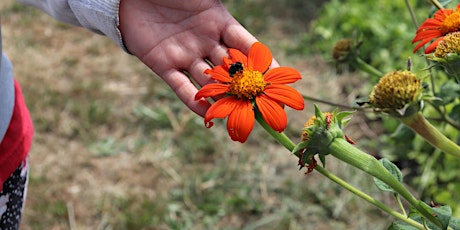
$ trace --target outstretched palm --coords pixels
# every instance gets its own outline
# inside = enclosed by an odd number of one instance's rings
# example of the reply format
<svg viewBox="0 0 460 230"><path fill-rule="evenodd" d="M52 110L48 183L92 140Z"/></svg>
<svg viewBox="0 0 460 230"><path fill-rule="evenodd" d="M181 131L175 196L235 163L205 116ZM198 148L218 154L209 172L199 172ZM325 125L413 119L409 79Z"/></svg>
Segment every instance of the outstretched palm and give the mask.
<svg viewBox="0 0 460 230"><path fill-rule="evenodd" d="M218 0L121 0L120 11L120 29L125 44L129 51L137 57L163 79L189 108L203 117L210 104L206 101L195 101L194 97L197 89L183 72L184 70L190 73L196 82L201 85L207 84L211 79L204 74L204 70L210 68L205 59L209 59L213 64L221 64L223 56L227 56L227 47L239 49L246 53L251 45L256 39L236 21Z"/></svg>

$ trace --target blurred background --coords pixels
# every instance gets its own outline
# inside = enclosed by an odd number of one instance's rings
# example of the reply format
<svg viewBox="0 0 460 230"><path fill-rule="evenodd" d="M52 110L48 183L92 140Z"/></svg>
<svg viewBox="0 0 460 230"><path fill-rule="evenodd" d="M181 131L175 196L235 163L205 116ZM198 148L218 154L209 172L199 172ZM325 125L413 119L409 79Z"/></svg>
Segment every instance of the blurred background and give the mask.
<svg viewBox="0 0 460 230"><path fill-rule="evenodd" d="M227 134L224 120L219 120L211 130L204 127L203 119L190 112L161 80L133 56L128 55L107 38L58 22L42 12L19 4L12 0L3 0L0 4L4 50L15 66L15 74L22 87L35 124L35 140L30 155L31 170L28 195L21 229L280 229L369 229L386 229L393 219L315 172L306 175L297 168L297 158L279 145L256 124L246 144L233 143ZM244 26L269 47L280 64L297 68L304 78L293 86L305 95L347 105L358 97L368 95L376 79L347 67L338 75L331 58L332 48L337 40L360 34L363 41L360 51L363 59L383 71L406 68L407 57L418 58L412 52L415 29L404 1L381 0L377 3L358 0L303 1L296 0L263 1L223 0L229 10ZM359 147L378 157L388 157L401 167L407 183L423 200L450 203L459 200L459 164L438 161L425 169L431 149L409 132L397 133L399 125L396 121L374 114L358 112L345 130ZM330 157L326 168L392 207L397 207L391 195L377 191L371 178ZM287 108L290 123L285 133L297 142L304 123L313 113L313 102L307 101L305 110L299 112ZM427 2L411 0L420 22L428 16L430 6ZM420 70L425 62L414 61L415 70ZM319 104L323 111L336 108L325 104ZM443 168L445 175L435 174L437 167Z"/></svg>

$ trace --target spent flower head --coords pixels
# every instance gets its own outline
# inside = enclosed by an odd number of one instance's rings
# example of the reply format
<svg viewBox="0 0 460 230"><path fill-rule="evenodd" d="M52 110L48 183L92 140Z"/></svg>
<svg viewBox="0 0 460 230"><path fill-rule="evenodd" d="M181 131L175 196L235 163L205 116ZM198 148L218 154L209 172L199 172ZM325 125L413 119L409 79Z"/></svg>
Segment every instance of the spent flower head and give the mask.
<svg viewBox="0 0 460 230"><path fill-rule="evenodd" d="M339 73L342 72L342 65L351 65L355 63L359 56L359 48L362 43L362 42L355 39L345 38L337 41L333 48L332 53L332 57L336 65L337 70Z"/></svg>
<svg viewBox="0 0 460 230"><path fill-rule="evenodd" d="M377 110L389 113L390 115L401 116L410 116L413 110L408 110L409 106L415 105L415 110L418 111L419 109L423 87L420 79L417 78L416 75L407 70L402 71L396 71L390 72L384 75L374 87L369 97L369 103Z"/></svg>
<svg viewBox="0 0 460 230"><path fill-rule="evenodd" d="M411 43L418 43L414 49L414 53L423 46L433 40L434 40L425 50L425 54L432 53L438 45L445 37L446 35L451 33L460 31L460 4L458 4L456 10L450 9L441 9L434 13L433 18L429 18L423 22L416 32L416 35Z"/></svg>
<svg viewBox="0 0 460 230"><path fill-rule="evenodd" d="M254 123L255 111L260 112L265 122L275 131L281 132L287 127L287 116L282 106L286 105L298 110L303 110L304 106L304 101L302 95L293 88L286 85L295 82L301 78L300 74L297 70L287 67L281 67L269 69L272 61L272 55L269 49L260 42L256 42L251 47L247 56L238 50L230 48L228 51L230 58L224 57L223 64L204 71L216 82L204 86L195 96L196 100L208 97L223 97L215 102L207 111L204 119L205 125L209 128L213 126L212 118L224 118L228 116L227 127L228 132L232 140L244 143L252 130Z"/></svg>
<svg viewBox="0 0 460 230"><path fill-rule="evenodd" d="M459 55L460 53L460 32L454 32L449 34L444 37L443 41L440 42L436 48L434 55L435 57L440 58L445 58L449 56L454 54Z"/></svg>
<svg viewBox="0 0 460 230"><path fill-rule="evenodd" d="M460 84L460 77L459 79L460 73L460 32L454 32L445 36L443 41L439 42L434 53L426 55L428 59L433 60L437 65L442 67L449 75L456 77L457 80Z"/></svg>

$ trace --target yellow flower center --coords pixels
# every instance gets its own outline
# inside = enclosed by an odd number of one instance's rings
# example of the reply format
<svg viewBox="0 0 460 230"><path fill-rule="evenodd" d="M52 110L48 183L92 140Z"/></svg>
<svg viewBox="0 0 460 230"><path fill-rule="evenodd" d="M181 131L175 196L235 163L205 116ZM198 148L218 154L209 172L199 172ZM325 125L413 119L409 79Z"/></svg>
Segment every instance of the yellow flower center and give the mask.
<svg viewBox="0 0 460 230"><path fill-rule="evenodd" d="M239 99L244 99L251 100L262 93L268 84L264 79L263 75L261 72L250 69L245 68L245 69L239 71L234 74L232 80L230 84L230 93L234 95Z"/></svg>
<svg viewBox="0 0 460 230"><path fill-rule="evenodd" d="M441 24L439 29L443 35L453 32L455 32L459 31L460 27L460 12L454 12L446 17Z"/></svg>
<svg viewBox="0 0 460 230"><path fill-rule="evenodd" d="M452 54L452 53L456 54L460 54L460 32L456 32L448 34L444 37L443 41L440 42L436 48L435 55L435 56L439 58L443 58L447 57L448 54Z"/></svg>
<svg viewBox="0 0 460 230"><path fill-rule="evenodd" d="M391 72L382 77L374 88L370 96L370 103L374 105L376 108L401 109L407 104L414 102L420 94L422 89L421 82L415 75L409 71L405 70L406 71L397 71Z"/></svg>

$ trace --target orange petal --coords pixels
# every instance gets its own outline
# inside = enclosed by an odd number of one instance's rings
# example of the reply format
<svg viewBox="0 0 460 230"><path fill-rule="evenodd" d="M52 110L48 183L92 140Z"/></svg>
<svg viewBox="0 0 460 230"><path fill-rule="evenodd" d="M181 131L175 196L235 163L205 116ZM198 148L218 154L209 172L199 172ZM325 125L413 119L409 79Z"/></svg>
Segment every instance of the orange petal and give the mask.
<svg viewBox="0 0 460 230"><path fill-rule="evenodd" d="M430 30L425 30L418 33L416 35L412 41L412 43L414 43L418 41L427 39L431 40L438 37L442 36L442 35L441 31L432 29L428 29Z"/></svg>
<svg viewBox="0 0 460 230"><path fill-rule="evenodd" d="M293 88L289 86L277 84L274 84L267 86L265 90L264 91L265 94L273 100L280 102L288 106L297 110L303 110L304 108L304 100L301 94Z"/></svg>
<svg viewBox="0 0 460 230"><path fill-rule="evenodd" d="M245 66L247 66L248 62L248 60L247 56L240 51L236 49L230 48L229 47L228 52L231 58L233 64L234 63L239 62L243 64Z"/></svg>
<svg viewBox="0 0 460 230"><path fill-rule="evenodd" d="M244 100L236 100L234 109L231 113L228 118L227 125L227 129L230 136L233 141L238 141L244 143L247 139L254 126L254 113L253 108L250 101Z"/></svg>
<svg viewBox="0 0 460 230"><path fill-rule="evenodd" d="M229 91L230 85L218 83L211 83L204 86L199 90L195 96L195 100L198 100L202 98L212 97L215 96L225 94Z"/></svg>
<svg viewBox="0 0 460 230"><path fill-rule="evenodd" d="M439 38L438 38L429 45L425 50L425 54L428 54L434 52L436 47L438 46L439 42L443 40L444 38L445 37L441 37Z"/></svg>
<svg viewBox="0 0 460 230"><path fill-rule="evenodd" d="M413 51L414 53L423 46L432 40L432 38L428 38L430 39L425 39L420 41L416 46Z"/></svg>
<svg viewBox="0 0 460 230"><path fill-rule="evenodd" d="M438 19L436 20L442 21L449 15L455 12L454 11L453 9L441 9L437 11L433 16L433 18Z"/></svg>
<svg viewBox="0 0 460 230"><path fill-rule="evenodd" d="M293 83L300 79L301 79L301 77L300 73L296 70L292 68L288 67L277 67L279 68L270 69L264 76L264 80L267 82L274 84L288 84Z"/></svg>
<svg viewBox="0 0 460 230"><path fill-rule="evenodd" d="M204 73L210 75L212 79L222 82L226 83L231 81L232 79L229 75L227 70L226 70L221 66L216 66L212 69L206 69Z"/></svg>
<svg viewBox="0 0 460 230"><path fill-rule="evenodd" d="M439 26L440 28L442 22L438 20L430 18L426 20L425 20L417 30L416 33L418 33L425 30L432 29L439 29Z"/></svg>
<svg viewBox="0 0 460 230"><path fill-rule="evenodd" d="M252 69L254 70L263 73L268 70L268 69L273 59L271 51L266 46L259 42L255 42L251 47L249 51L248 58L248 66L253 68Z"/></svg>
<svg viewBox="0 0 460 230"><path fill-rule="evenodd" d="M233 63L232 59L225 57L223 59L223 67L228 73L228 70Z"/></svg>
<svg viewBox="0 0 460 230"><path fill-rule="evenodd" d="M256 96L256 101L257 107L261 113L262 116L266 123L276 131L281 132L286 128L287 124L287 116L284 110L281 105L280 105L275 101L269 98L269 97L265 95L261 95L257 97Z"/></svg>
<svg viewBox="0 0 460 230"><path fill-rule="evenodd" d="M217 118L224 118L230 114L234 109L237 103L237 99L236 99L232 97L226 97L228 98L223 98L214 103L208 110L205 115L204 121L207 128L209 128L213 126L213 122L211 122L212 119Z"/></svg>

